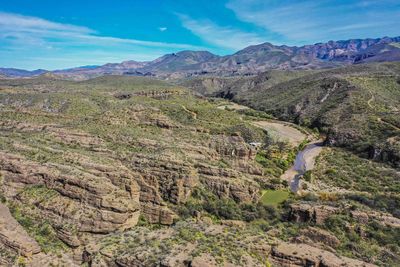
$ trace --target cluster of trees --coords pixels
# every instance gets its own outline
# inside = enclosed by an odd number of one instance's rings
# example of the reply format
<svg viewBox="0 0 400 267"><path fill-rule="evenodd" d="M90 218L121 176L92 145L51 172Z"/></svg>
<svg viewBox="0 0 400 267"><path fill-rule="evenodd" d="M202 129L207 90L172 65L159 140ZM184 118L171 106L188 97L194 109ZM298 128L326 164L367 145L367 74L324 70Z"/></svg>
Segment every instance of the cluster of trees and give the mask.
<svg viewBox="0 0 400 267"><path fill-rule="evenodd" d="M238 203L229 198L220 198L210 191L203 188L196 188L192 194L191 198L183 205L180 206L178 212L183 217L193 217L205 211L217 219L234 220L241 220L249 222L258 219L274 220L280 217L278 210L272 206L263 205L262 203Z"/></svg>

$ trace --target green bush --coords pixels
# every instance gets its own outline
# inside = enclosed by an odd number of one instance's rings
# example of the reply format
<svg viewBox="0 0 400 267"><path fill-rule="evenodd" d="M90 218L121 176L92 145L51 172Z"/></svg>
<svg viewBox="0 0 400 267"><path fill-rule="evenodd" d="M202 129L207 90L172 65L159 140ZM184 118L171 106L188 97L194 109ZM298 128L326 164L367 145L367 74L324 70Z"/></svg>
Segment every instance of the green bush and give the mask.
<svg viewBox="0 0 400 267"><path fill-rule="evenodd" d="M14 203L10 204L10 211L15 219L21 224L24 228L38 243L42 249L44 253L61 251L67 249L66 245L58 238L54 230L49 222L42 218L29 215L28 216L28 212L21 207Z"/></svg>
<svg viewBox="0 0 400 267"><path fill-rule="evenodd" d="M310 182L312 181L312 172L313 171L310 170L306 171L303 175L303 177L302 177L305 181Z"/></svg>
<svg viewBox="0 0 400 267"><path fill-rule="evenodd" d="M271 220L278 219L280 215L277 208L259 203L238 203L229 198L220 198L211 192L203 188L196 188L191 197L184 205L180 205L177 209L179 214L184 218L192 217L205 211L218 220L222 219L235 220L253 221L257 219L266 219Z"/></svg>

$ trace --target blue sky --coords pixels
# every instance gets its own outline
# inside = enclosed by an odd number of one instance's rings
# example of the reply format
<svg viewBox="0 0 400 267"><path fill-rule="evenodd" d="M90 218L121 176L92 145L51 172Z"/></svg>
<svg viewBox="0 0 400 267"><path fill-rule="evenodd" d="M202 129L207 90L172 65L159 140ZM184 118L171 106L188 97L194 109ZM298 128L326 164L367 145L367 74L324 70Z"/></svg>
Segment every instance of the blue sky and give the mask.
<svg viewBox="0 0 400 267"><path fill-rule="evenodd" d="M249 45L270 42L274 44L301 45L341 39L393 36L400 36L400 0L394 0L296 0L215 0L211 1L171 0L115 0L111 1L101 0L13 0L0 2L0 67L11 67L29 69L43 68L52 70L85 65L96 65L127 60L135 60L139 61L152 60L164 54L185 50L207 50L220 55L230 54Z"/></svg>

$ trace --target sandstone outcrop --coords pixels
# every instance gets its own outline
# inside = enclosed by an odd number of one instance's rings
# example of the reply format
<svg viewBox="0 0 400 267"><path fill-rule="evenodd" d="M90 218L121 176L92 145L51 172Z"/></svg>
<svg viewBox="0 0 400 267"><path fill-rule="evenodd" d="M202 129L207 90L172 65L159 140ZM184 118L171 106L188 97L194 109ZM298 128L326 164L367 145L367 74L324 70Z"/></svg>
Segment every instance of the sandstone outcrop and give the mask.
<svg viewBox="0 0 400 267"><path fill-rule="evenodd" d="M29 236L22 226L13 218L9 210L5 205L0 203L0 243L7 247L24 256L31 256L40 252L41 252L41 248L35 240Z"/></svg>
<svg viewBox="0 0 400 267"><path fill-rule="evenodd" d="M273 248L270 257L270 261L277 266L285 267L304 266L327 267L372 267L377 265L367 263L357 260L345 257L338 256L331 252L325 251L311 246L306 244L281 243L277 246Z"/></svg>
<svg viewBox="0 0 400 267"><path fill-rule="evenodd" d="M305 203L300 203L298 204L291 204L290 209L289 220L296 222L309 222L317 224L323 224L328 217L340 211L338 208L330 206L322 205L313 205Z"/></svg>
<svg viewBox="0 0 400 267"><path fill-rule="evenodd" d="M244 139L240 136L225 136L221 135L219 136L213 136L210 144L210 148L216 150L220 155L225 156L239 160L250 160L254 159L256 154L256 150L250 146L245 143Z"/></svg>
<svg viewBox="0 0 400 267"><path fill-rule="evenodd" d="M191 194L192 190L201 183L221 197L230 197L238 201L256 201L259 187L254 177L260 177L263 173L255 164L249 163L255 158L255 151L239 136L231 136L217 135L210 138L206 145L182 143L182 149L186 150L188 160L175 159L175 155L166 153L160 155L134 154L122 162L110 158L110 164L105 165L96 163L91 159L80 154L55 149L51 147L46 148L49 152L62 154L66 164L42 164L28 160L21 156L4 153L0 153L0 169L4 174L8 197L15 198L22 202L30 200L17 193L26 186L39 185L57 192L52 202L40 201L34 204L42 213L56 221L65 218L72 224L79 222L79 231L105 233L134 226L141 211L150 223L172 224L176 215L167 207L168 203L177 204L184 203ZM98 153L102 157L108 157L112 152L105 147L105 140L87 133L50 124L36 125L25 125L11 121L0 126L12 130L31 132L43 132L50 135L55 140L67 146L77 146ZM126 117L134 123L149 123L166 131L177 126L161 113L159 109L137 105L125 110ZM167 145L150 139L140 139L131 144L156 151ZM73 248L79 244L76 236L67 232L58 230L57 235ZM209 161L216 161L223 158L230 161L231 168L221 168L209 165ZM36 152L36 150L15 142L14 147L21 152ZM113 114L104 114L105 123L114 121ZM83 208L78 207L83 203L88 203ZM131 140L121 140L129 143ZM56 223L54 228L59 229Z"/></svg>
<svg viewBox="0 0 400 267"><path fill-rule="evenodd" d="M350 213L352 217L358 221L359 222L365 224L371 221L372 220L374 220L383 225L385 225L389 227L400 228L400 219L392 216L393 215L383 213L375 212L374 212L373 212L351 211Z"/></svg>
<svg viewBox="0 0 400 267"><path fill-rule="evenodd" d="M60 222L77 226L78 231L85 232L106 233L135 226L140 212L138 186L134 180L121 173L102 172L101 168L93 165L89 171L83 171L69 166L50 164L39 164L11 154L0 153L0 167L3 178L3 185L7 190L3 189L8 196L23 203L28 203L32 204L52 221L55 227ZM37 191L33 198L30 194L18 193L21 187L26 187ZM42 187L51 190L51 196L40 195Z"/></svg>
<svg viewBox="0 0 400 267"><path fill-rule="evenodd" d="M218 266L218 265L215 259L210 255L204 254L206 255L201 255L194 258L190 263L192 267L214 267Z"/></svg>
<svg viewBox="0 0 400 267"><path fill-rule="evenodd" d="M340 245L340 241L338 238L327 231L319 228L313 227L309 227L305 229L303 229L300 233L300 235L294 238L293 242L300 243L305 243L311 245L315 247L316 246L323 248L335 248L339 246Z"/></svg>

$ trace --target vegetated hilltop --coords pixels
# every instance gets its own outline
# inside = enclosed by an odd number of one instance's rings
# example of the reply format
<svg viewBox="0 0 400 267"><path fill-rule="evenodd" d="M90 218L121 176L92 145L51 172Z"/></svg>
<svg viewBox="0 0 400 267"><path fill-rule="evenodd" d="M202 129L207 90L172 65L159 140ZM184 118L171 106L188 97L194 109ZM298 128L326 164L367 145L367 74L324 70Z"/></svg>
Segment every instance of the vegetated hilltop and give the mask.
<svg viewBox="0 0 400 267"><path fill-rule="evenodd" d="M194 190L202 190L215 200L223 197L233 203L257 203L261 180L266 184L271 177L262 176L262 168L255 160L255 151L238 132L244 131L247 141L261 141L265 134L240 115L216 108L216 104L194 97L189 90L147 78L106 76L83 82L64 81L42 76L34 79L0 80L0 167L1 175L0 184L1 200L6 202L14 217L39 244L42 252L48 254L34 257L37 262L43 256L49 261L58 254L66 255L59 260L72 261L72 254L77 252L84 256L86 245L95 244L100 234L108 234L134 227L140 219L141 224L170 225L178 218L180 207L189 200ZM5 237L0 239L0 258L9 263L14 261L20 249L25 257L37 252L37 245L25 244L22 239L14 240L8 229L0 228ZM126 255L116 252L111 259L105 257L104 261L123 261L119 258ZM98 249L90 253L93 259L98 253Z"/></svg>
<svg viewBox="0 0 400 267"><path fill-rule="evenodd" d="M166 55L153 61L146 62L141 66L130 66L124 67L125 63L113 65L114 70L107 65L91 70L100 73L104 72L112 74L149 75L167 78L174 78L203 75L221 75L226 76L249 75L255 74L272 69L312 69L329 68L352 64L368 62L393 61L400 61L400 47L396 44L400 41L400 37L394 38L360 39L341 41L331 41L327 43L321 43L299 47L282 46L278 46L268 43L251 46L243 49L232 55L222 56L218 56L205 51L184 51ZM69 76L74 72L61 72L58 73Z"/></svg>
<svg viewBox="0 0 400 267"><path fill-rule="evenodd" d="M40 75L45 73L48 71L40 69L32 71L25 70L12 68L0 68L0 74L4 76L5 77L12 77L10 78L17 77L31 77Z"/></svg>
<svg viewBox="0 0 400 267"><path fill-rule="evenodd" d="M289 264L325 266L394 266L399 260L399 174L387 165L370 162L340 149L325 151L312 173L308 174L302 195L296 196L287 191L288 184L279 177L291 166L298 150L303 148L305 140L296 148L284 141L271 138L271 134L253 126L254 122L271 118L267 113L250 109L229 110L229 102L219 99L207 99L197 95L187 88L144 77L106 76L80 82L59 80L47 74L34 79L0 79L0 265L55 266L59 265L76 266L83 264L94 266L216 266L227 264L235 266L285 266ZM286 75L281 75L270 85L275 88ZM334 182L324 176L335 178L335 172L341 182ZM327 187L340 189L335 193L323 190ZM304 74L293 74L293 79ZM256 149L257 142L263 144Z"/></svg>
<svg viewBox="0 0 400 267"><path fill-rule="evenodd" d="M231 55L223 56L218 56L206 51L183 51L165 55L152 61L145 62L127 61L120 63L109 63L102 66L90 66L54 71L53 73L65 78L80 80L106 75L155 76L168 79L206 75L232 76L251 75L273 69L289 70L298 69L323 69L362 63L400 61L400 37L370 39L355 39L339 41L332 41L299 47L283 45L279 46L267 43L247 47ZM0 73L12 77L28 77L41 74L42 70L31 72L20 70L0 69Z"/></svg>
<svg viewBox="0 0 400 267"><path fill-rule="evenodd" d="M369 158L389 162L395 166L400 167L400 63L382 63L380 64L365 64L327 70L311 71L272 71L260 74L254 77L236 78L200 78L183 81L184 84L201 93L230 99L250 106L255 109L264 111L284 120L292 121L311 128L316 128L322 133L327 135L326 143L337 146L346 147Z"/></svg>

